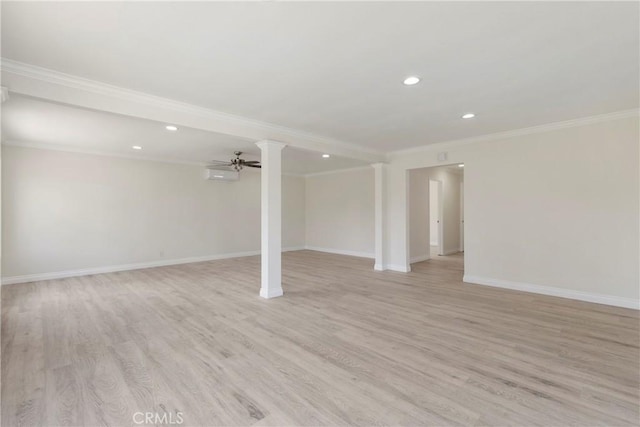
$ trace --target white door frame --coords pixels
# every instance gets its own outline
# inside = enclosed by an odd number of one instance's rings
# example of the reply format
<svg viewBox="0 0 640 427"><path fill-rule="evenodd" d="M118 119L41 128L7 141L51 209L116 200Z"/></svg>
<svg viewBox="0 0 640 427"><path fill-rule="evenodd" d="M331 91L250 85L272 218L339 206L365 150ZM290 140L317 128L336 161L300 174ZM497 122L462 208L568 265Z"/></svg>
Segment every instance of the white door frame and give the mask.
<svg viewBox="0 0 640 427"><path fill-rule="evenodd" d="M443 190L443 182L440 180L430 179L430 182L435 182L437 190L438 210L437 208L438 216L437 220L438 222L438 242L437 251L438 255L444 255L444 228L443 224L444 210L443 201L444 203Z"/></svg>
<svg viewBox="0 0 640 427"><path fill-rule="evenodd" d="M460 236L459 251L464 253L464 181L461 181L460 184Z"/></svg>

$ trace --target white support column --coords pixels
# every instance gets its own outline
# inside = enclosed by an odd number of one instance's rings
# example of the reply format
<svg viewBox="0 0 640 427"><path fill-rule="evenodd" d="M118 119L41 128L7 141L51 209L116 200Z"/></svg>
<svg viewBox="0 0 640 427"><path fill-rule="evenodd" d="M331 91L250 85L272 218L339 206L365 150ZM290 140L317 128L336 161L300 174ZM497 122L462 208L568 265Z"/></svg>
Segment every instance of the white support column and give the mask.
<svg viewBox="0 0 640 427"><path fill-rule="evenodd" d="M383 163L375 163L371 165L375 171L375 245L375 260L374 269L380 271L386 270L386 267L384 257L384 251L385 221L384 214L386 194L385 190L386 170L386 165Z"/></svg>
<svg viewBox="0 0 640 427"><path fill-rule="evenodd" d="M260 296L264 298L272 298L282 296L283 292L281 282L281 253L282 249L281 236L282 193L281 178L281 158L282 150L287 144L274 141L264 140L255 144L261 149L261 276L261 283Z"/></svg>

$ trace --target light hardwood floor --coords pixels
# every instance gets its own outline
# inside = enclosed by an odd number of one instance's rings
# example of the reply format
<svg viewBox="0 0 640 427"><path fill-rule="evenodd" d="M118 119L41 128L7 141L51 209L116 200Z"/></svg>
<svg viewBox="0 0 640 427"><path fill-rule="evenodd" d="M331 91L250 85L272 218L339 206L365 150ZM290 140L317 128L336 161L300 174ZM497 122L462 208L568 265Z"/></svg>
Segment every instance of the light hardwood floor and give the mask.
<svg viewBox="0 0 640 427"><path fill-rule="evenodd" d="M185 425L539 425L552 426L637 425L639 390L639 319L637 311L462 283L462 256L441 257L414 265L413 273L373 272L371 260L306 251L284 253L284 297L266 301L259 297L259 256L8 286L2 287L2 425L54 425L117 426L132 425L135 411L176 415L180 411Z"/></svg>

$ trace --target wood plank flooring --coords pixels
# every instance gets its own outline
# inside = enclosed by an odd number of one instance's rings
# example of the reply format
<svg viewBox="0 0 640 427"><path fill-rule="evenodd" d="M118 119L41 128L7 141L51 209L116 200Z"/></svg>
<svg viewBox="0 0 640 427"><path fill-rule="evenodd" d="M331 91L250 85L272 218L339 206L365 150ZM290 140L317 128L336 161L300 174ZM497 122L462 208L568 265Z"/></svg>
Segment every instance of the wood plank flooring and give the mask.
<svg viewBox="0 0 640 427"><path fill-rule="evenodd" d="M156 425L184 420L183 425L275 426L292 425L519 425L567 426L639 425L639 319L637 311L462 283L462 256L441 257L414 265L413 273L373 272L371 260L307 251L283 253L285 297L265 301L259 297L259 256L7 286L2 287L2 426L135 426L135 412L159 413Z"/></svg>

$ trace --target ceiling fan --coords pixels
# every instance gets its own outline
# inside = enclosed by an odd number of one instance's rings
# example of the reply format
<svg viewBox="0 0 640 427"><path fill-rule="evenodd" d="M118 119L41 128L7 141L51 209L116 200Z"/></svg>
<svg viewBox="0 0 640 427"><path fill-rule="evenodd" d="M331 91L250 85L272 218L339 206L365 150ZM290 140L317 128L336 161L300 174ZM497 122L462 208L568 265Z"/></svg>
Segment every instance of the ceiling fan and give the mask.
<svg viewBox="0 0 640 427"><path fill-rule="evenodd" d="M213 160L208 163L207 168L210 169L214 169L224 167L229 167L237 171L241 171L244 167L261 168L260 161L248 161L239 157L243 154L241 151L235 151L234 154L237 157L227 161Z"/></svg>

